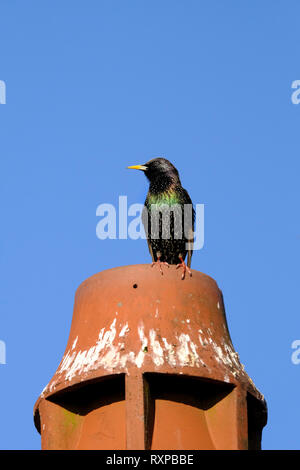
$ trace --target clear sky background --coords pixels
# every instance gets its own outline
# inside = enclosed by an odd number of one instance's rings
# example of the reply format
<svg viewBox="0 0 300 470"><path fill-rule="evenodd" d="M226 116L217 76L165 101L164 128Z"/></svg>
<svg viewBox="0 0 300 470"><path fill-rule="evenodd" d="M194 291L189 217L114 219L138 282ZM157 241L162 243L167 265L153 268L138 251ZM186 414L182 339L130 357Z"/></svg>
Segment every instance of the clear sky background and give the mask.
<svg viewBox="0 0 300 470"><path fill-rule="evenodd" d="M41 391L53 375L64 352L70 328L75 290L84 279L99 271L117 266L151 262L145 240L99 240L96 236L96 207L103 202L117 204L119 195L127 195L129 204L144 201L148 185L143 174L125 169L127 165L141 163L159 155L170 159L179 169L183 186L188 190L194 202L205 204L205 246L194 254L192 267L213 277L223 291L232 341L248 373L267 400L269 415L262 442L263 449L300 449L299 366L292 363L292 342L300 337L299 304L299 265L300 235L299 208L299 151L300 105L291 104L292 82L300 78L300 3L295 0L208 1L196 0L63 0L0 0L0 80L6 81L6 105L0 105L1 196L0 273L0 339L6 343L6 365L0 364L0 449L40 449L40 437L33 425L32 408Z"/></svg>

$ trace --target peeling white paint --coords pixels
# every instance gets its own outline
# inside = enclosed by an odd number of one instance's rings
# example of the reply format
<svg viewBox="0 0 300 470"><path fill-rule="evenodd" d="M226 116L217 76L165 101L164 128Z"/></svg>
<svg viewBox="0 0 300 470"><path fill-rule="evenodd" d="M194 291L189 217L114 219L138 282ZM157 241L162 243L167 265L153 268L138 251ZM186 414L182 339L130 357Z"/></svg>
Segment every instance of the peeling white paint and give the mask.
<svg viewBox="0 0 300 470"><path fill-rule="evenodd" d="M166 353L167 353L167 361L170 365L175 367L177 363L176 358L176 353L173 345L168 343L169 342L165 339L167 338L162 338L162 339Z"/></svg>
<svg viewBox="0 0 300 470"><path fill-rule="evenodd" d="M152 328L149 332L149 337L150 345L152 349L152 358L154 363L158 366L163 364L164 362L164 352L161 346L159 341L156 338L156 331Z"/></svg>
<svg viewBox="0 0 300 470"><path fill-rule="evenodd" d="M188 334L186 334L182 333L178 338L179 342L179 346L177 349L177 356L179 360L179 365L182 366L188 365L192 366L197 365L195 366L199 367L201 361L199 361L199 356L196 349L197 349L196 345L192 342Z"/></svg>
<svg viewBox="0 0 300 470"><path fill-rule="evenodd" d="M78 336L77 336L72 345L72 348L70 349L74 350L76 346L78 340Z"/></svg>
<svg viewBox="0 0 300 470"><path fill-rule="evenodd" d="M129 331L128 324L127 322L122 328L119 334L119 337L122 337L126 335L126 333L130 332Z"/></svg>
<svg viewBox="0 0 300 470"><path fill-rule="evenodd" d="M212 346L214 350L216 353L216 359L218 362L222 362L225 366L228 366L231 372L235 377L242 368L243 371L243 368L239 360L239 357L237 353L227 344L223 341L223 342L220 347L219 345L218 345L214 342L212 342Z"/></svg>
<svg viewBox="0 0 300 470"><path fill-rule="evenodd" d="M138 333L141 343L141 348L136 357L134 357L134 352L132 358L132 359L135 363L139 369L142 365L144 361L146 350L147 352L148 344L148 340L145 335L144 330L144 326L142 325L141 324L138 328Z"/></svg>
<svg viewBox="0 0 300 470"><path fill-rule="evenodd" d="M42 393L42 397L46 391L53 391L57 384L65 380L71 380L77 376L98 368L102 368L110 372L120 368L126 371L129 364L134 364L140 369L143 365L146 357L151 360L158 367L166 364L172 367L208 367L201 357L201 350L209 346L215 355L215 360L224 366L224 381L229 382L231 373L235 376L243 371L243 367L240 363L238 354L233 350L232 346L223 339L219 345L213 341L211 328L202 328L193 334L193 340L190 336L191 332L190 319L185 319L189 333L183 332L177 335L175 330L173 339L159 336L157 329L153 328L146 332L143 322L138 326L137 331L140 342L136 350L126 350L126 340L131 331L128 322L124 324L117 322L116 316L108 329L102 328L99 332L96 344L86 350L75 350L78 343L78 335L64 357L56 373L55 378L50 387L45 387Z"/></svg>
<svg viewBox="0 0 300 470"><path fill-rule="evenodd" d="M145 351L141 350L140 350L137 355L133 362L135 362L135 363L139 369L140 367L141 369L142 363L143 365L145 355Z"/></svg>
<svg viewBox="0 0 300 470"><path fill-rule="evenodd" d="M110 326L110 328L107 332L103 327L99 333L98 340L95 346L91 347L89 350L70 353L70 351L67 353L57 372L59 374L65 373L65 380L71 380L76 374L80 374L94 368L97 363L98 366L102 365L106 368L113 368L119 359L120 353L117 346L113 346L113 342L116 336L116 317ZM107 352L101 356L100 354L103 350Z"/></svg>
<svg viewBox="0 0 300 470"><path fill-rule="evenodd" d="M201 334L198 335L199 341L202 347L203 346L204 348L205 344L204 341L202 339Z"/></svg>

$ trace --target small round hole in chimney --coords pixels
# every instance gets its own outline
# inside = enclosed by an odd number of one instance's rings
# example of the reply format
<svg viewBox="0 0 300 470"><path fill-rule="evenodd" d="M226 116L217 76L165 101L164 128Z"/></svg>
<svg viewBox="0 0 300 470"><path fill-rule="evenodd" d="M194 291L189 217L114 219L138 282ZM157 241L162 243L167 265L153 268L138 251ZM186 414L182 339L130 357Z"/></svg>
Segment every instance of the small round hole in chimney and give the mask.
<svg viewBox="0 0 300 470"><path fill-rule="evenodd" d="M133 284L133 288L135 289L139 286L137 284Z"/></svg>

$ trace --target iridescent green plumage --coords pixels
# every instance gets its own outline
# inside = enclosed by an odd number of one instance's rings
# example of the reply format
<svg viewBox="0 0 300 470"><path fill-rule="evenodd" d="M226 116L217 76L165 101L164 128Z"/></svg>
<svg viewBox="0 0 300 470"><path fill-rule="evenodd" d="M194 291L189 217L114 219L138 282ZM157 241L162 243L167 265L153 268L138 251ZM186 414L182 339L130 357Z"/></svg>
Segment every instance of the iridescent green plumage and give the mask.
<svg viewBox="0 0 300 470"><path fill-rule="evenodd" d="M171 205L173 204L177 204L181 202L180 199L179 195L174 191L166 191L158 194L154 194L150 193L148 196L148 200L149 204L156 204L160 205L165 204Z"/></svg>

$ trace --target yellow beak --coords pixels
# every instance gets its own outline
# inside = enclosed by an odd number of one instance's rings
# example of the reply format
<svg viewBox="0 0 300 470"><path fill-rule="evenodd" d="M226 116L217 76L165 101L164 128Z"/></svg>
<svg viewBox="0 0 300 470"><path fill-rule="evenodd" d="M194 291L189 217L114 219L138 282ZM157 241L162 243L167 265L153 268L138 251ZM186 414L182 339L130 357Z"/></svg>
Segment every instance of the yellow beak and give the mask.
<svg viewBox="0 0 300 470"><path fill-rule="evenodd" d="M129 166L126 168L131 169L135 169L144 171L148 169L147 168L145 165L135 165L133 166Z"/></svg>

